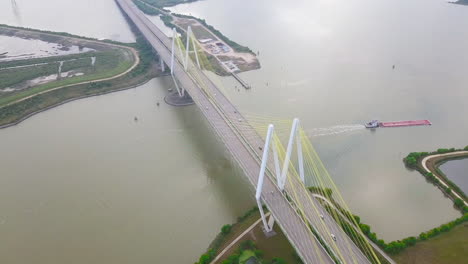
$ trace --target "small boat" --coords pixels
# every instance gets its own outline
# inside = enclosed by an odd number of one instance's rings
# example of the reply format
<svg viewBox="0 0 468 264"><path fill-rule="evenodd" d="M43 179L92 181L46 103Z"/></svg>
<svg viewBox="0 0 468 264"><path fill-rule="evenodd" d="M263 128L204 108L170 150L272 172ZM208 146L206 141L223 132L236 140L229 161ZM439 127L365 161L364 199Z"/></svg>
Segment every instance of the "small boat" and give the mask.
<svg viewBox="0 0 468 264"><path fill-rule="evenodd" d="M368 128L375 128L379 127L379 121L377 120L373 120L367 123L365 123L365 127Z"/></svg>

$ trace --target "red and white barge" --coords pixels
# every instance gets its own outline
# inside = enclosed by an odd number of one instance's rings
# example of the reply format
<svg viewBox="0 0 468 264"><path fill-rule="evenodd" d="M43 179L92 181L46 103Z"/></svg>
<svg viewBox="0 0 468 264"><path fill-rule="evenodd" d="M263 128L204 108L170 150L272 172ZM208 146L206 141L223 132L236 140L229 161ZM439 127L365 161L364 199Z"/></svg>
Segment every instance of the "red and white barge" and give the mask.
<svg viewBox="0 0 468 264"><path fill-rule="evenodd" d="M387 127L398 127L415 126L428 125L432 125L432 123L428 120L414 120L402 121L384 122L380 122L377 120L373 120L365 124L365 127L368 128Z"/></svg>

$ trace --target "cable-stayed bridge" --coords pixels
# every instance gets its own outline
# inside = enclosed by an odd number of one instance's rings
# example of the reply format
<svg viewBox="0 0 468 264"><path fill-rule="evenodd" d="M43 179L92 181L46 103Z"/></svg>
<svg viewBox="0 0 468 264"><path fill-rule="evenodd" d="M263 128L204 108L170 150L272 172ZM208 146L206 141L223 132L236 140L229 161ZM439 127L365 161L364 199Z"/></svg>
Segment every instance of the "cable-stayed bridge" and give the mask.
<svg viewBox="0 0 468 264"><path fill-rule="evenodd" d="M373 249L364 237L359 228L345 228L343 223L351 221L358 226L337 189L301 127L298 119L293 122L278 121L275 127L259 117L248 118L241 113L216 84L206 76L203 70L209 68L209 60L189 28L184 29L185 33L183 41L177 32L170 39L140 11L131 0L115 0L123 12L142 34L159 55L162 65L166 64L170 70L180 96L190 95L232 157L237 163L256 191L256 197L262 216L265 232L271 232L274 222L278 224L304 263L380 263ZM311 189L322 197L328 197L337 206L332 208L313 196L306 186L315 186ZM290 130L287 146L285 149L279 134L287 126ZM262 207L263 203L271 213L270 219L265 219Z"/></svg>

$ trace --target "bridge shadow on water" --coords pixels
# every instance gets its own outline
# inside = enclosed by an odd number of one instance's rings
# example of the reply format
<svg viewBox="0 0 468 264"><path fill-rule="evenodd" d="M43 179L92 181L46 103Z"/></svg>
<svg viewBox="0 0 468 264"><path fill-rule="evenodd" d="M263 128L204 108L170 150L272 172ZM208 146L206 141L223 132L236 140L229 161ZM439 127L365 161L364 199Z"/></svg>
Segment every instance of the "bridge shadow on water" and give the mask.
<svg viewBox="0 0 468 264"><path fill-rule="evenodd" d="M176 114L182 126L187 133L189 140L196 152L196 158L201 162L205 172L206 184L203 191L208 191L213 192L213 198L221 200L223 207L231 217L233 221L255 205L253 188L244 175L240 168L230 155L224 145L219 139L215 132L212 130L210 125L196 105L190 105L192 106L176 107ZM194 175L194 177L199 177L199 175ZM212 227L217 229L218 227Z"/></svg>

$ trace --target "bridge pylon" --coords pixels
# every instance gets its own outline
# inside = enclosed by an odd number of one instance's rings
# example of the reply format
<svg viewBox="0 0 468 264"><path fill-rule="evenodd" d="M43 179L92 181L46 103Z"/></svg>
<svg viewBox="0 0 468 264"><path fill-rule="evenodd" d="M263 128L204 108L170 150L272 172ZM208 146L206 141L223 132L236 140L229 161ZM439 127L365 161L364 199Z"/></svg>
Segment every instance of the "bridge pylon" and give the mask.
<svg viewBox="0 0 468 264"><path fill-rule="evenodd" d="M174 76L174 72L175 54L175 43L177 38L177 34L178 34L176 29L174 26L173 31L172 41L171 60L171 76L175 85L179 97L183 97L185 94L185 90L183 87L179 87L179 86Z"/></svg>
<svg viewBox="0 0 468 264"><path fill-rule="evenodd" d="M197 45L196 47L195 42L196 39L191 28L191 26L188 26L186 36L187 36L186 45L186 49L185 62L184 66L186 71L187 71L189 59L190 43L192 43L193 48L195 55L196 60L198 68L201 68L200 65L197 49Z"/></svg>
<svg viewBox="0 0 468 264"><path fill-rule="evenodd" d="M295 118L292 127L286 152L286 156L282 167L281 169L278 154L276 147L272 141L274 134L274 125L271 123L268 127L265 143L263 150L262 160L260 169L255 198L260 212L265 232L267 233L273 231L274 219L272 215L267 219L263 209L261 200L263 183L267 166L270 147L272 149L273 155L274 171L277 182L277 185L280 191L284 191L285 184L291 158L294 142L296 141L298 163L299 167L299 172L302 183L305 181L303 155L300 135L299 132L299 127L300 123L299 119Z"/></svg>
<svg viewBox="0 0 468 264"><path fill-rule="evenodd" d="M299 171L299 175L302 182L305 183L304 162L303 158L303 154L301 140L299 132L300 124L300 120L296 117L293 122L288 143L286 151L286 156L283 165L281 175L278 180L278 185L282 191L283 190L286 182L286 178L290 163L292 151L293 150L294 140L296 141L297 155L298 159Z"/></svg>
<svg viewBox="0 0 468 264"><path fill-rule="evenodd" d="M260 213L261 217L264 227L265 232L268 233L273 230L274 220L273 216L271 214L269 220L267 220L264 212L262 203L261 198L263 185L268 158L269 150L271 143L274 131L274 127L271 123L268 128L267 134L263 151L262 161L256 190L256 194L255 196ZM279 160L277 152L275 146L272 147L274 157L275 169L276 173L276 177L279 177L280 173Z"/></svg>

